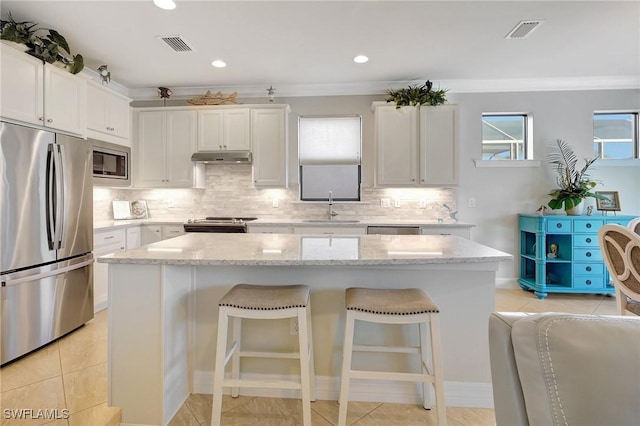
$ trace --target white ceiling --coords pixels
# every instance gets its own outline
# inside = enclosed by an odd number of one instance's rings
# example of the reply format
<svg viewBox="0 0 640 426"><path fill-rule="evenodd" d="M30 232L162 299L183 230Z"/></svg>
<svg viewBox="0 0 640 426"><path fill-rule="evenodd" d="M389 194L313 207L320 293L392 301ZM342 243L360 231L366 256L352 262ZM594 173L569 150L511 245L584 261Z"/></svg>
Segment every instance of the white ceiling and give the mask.
<svg viewBox="0 0 640 426"><path fill-rule="evenodd" d="M82 53L87 67L95 70L100 64L108 64L114 80L130 89L130 94L137 98L156 96L156 86L170 87L176 94L200 94L207 90L239 91L241 96L265 96L267 87L273 84L279 96L294 95L349 93L382 93L386 89L429 79L453 92L532 89L640 87L640 1L379 1L210 1L176 0L177 8L170 12L153 6L152 0L122 1L2 1L0 6L3 19L10 10L15 19L37 22L41 27L56 29L67 38L73 53ZM520 20L545 20L528 38L514 40L504 38ZM176 53L155 37L161 35L181 35L196 52ZM369 55L370 61L360 66L351 59L358 54ZM228 65L225 69L212 68L211 61L222 58Z"/></svg>

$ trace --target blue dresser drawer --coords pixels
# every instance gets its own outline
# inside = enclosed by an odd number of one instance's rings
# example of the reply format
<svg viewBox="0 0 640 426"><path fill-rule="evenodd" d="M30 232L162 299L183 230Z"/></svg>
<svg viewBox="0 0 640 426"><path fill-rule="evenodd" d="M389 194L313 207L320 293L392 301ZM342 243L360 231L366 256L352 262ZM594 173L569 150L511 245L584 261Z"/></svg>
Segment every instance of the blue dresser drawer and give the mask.
<svg viewBox="0 0 640 426"><path fill-rule="evenodd" d="M599 248L595 248L591 249L587 248L582 249L577 247L573 252L573 261L602 261L603 259L602 255Z"/></svg>
<svg viewBox="0 0 640 426"><path fill-rule="evenodd" d="M569 233L572 231L571 220L569 219L557 219L548 219L547 224L547 233Z"/></svg>
<svg viewBox="0 0 640 426"><path fill-rule="evenodd" d="M574 262L573 275L604 275L604 265L600 263L601 264L595 263L584 263Z"/></svg>
<svg viewBox="0 0 640 426"><path fill-rule="evenodd" d="M586 220L575 220L573 224L573 231L577 233L593 232L597 232L600 227L604 225L604 219L590 219Z"/></svg>
<svg viewBox="0 0 640 426"><path fill-rule="evenodd" d="M574 247L593 247L598 248L599 246L598 238L597 234L575 234L573 237Z"/></svg>
<svg viewBox="0 0 640 426"><path fill-rule="evenodd" d="M573 281L573 288L578 289L592 289L603 288L605 287L604 282L604 276L591 276L575 275Z"/></svg>

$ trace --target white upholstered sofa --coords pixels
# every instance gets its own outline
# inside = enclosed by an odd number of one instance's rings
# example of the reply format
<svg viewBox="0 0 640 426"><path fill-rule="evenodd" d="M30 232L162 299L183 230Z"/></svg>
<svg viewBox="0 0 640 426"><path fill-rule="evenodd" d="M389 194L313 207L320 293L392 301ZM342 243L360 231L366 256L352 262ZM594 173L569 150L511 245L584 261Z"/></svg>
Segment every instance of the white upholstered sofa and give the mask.
<svg viewBox="0 0 640 426"><path fill-rule="evenodd" d="M557 425L580 426L640 426L640 317L593 316L556 313L535 314L515 313L492 313L489 322L490 353L495 412L497 426L518 426L522 425L543 426Z"/></svg>

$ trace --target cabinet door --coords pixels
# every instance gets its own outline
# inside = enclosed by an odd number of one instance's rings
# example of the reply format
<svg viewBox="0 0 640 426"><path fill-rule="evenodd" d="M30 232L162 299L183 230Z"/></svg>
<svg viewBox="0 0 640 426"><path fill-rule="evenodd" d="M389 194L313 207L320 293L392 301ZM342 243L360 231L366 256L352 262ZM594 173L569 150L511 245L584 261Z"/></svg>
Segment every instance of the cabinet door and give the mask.
<svg viewBox="0 0 640 426"><path fill-rule="evenodd" d="M436 107L420 107L420 183L430 185L448 185L457 184L457 155L455 107L449 104Z"/></svg>
<svg viewBox="0 0 640 426"><path fill-rule="evenodd" d="M264 186L287 187L287 150L286 111L279 109L253 109L251 114L253 165L253 178L255 186Z"/></svg>
<svg viewBox="0 0 640 426"><path fill-rule="evenodd" d="M224 114L222 110L208 110L206 111L198 111L197 116L197 124L198 128L197 139L197 151L218 151L223 149L223 118Z"/></svg>
<svg viewBox="0 0 640 426"><path fill-rule="evenodd" d="M139 131L136 153L135 182L135 186L142 187L165 187L167 178L166 168L167 166L165 128L165 119L166 113L154 111L152 112L140 112L138 117Z"/></svg>
<svg viewBox="0 0 640 426"><path fill-rule="evenodd" d="M182 225L163 225L161 235L163 240L172 238L180 236L185 234L184 227L184 225L180 224Z"/></svg>
<svg viewBox="0 0 640 426"><path fill-rule="evenodd" d="M130 139L130 127L131 115L129 103L129 100L114 94L110 94L107 98L109 123L110 131L116 136L126 139Z"/></svg>
<svg viewBox="0 0 640 426"><path fill-rule="evenodd" d="M167 156L167 179L166 186L173 187L193 187L193 172L194 166L190 156L195 152L196 138L196 111L168 111L166 114L166 134Z"/></svg>
<svg viewBox="0 0 640 426"><path fill-rule="evenodd" d="M417 185L418 143L417 107L402 107L398 109L393 106L378 106L375 111L375 135L377 160L376 181L376 186L397 185Z"/></svg>
<svg viewBox="0 0 640 426"><path fill-rule="evenodd" d="M250 109L232 109L224 111L223 140L223 147L227 150L250 150L251 143L250 134Z"/></svg>
<svg viewBox="0 0 640 426"><path fill-rule="evenodd" d="M68 71L49 64L45 64L44 73L44 99L45 125L48 127L76 134L82 135L86 134L86 81L68 72Z"/></svg>
<svg viewBox="0 0 640 426"><path fill-rule="evenodd" d="M41 61L11 47L0 43L0 74L2 95L0 99L0 116L32 124L44 125L43 65Z"/></svg>
<svg viewBox="0 0 640 426"><path fill-rule="evenodd" d="M92 84L88 84L87 91L87 128L102 133L109 133L108 112L108 93L104 90Z"/></svg>
<svg viewBox="0 0 640 426"><path fill-rule="evenodd" d="M141 244L144 245L150 244L162 240L162 226L158 225L142 225L141 228Z"/></svg>
<svg viewBox="0 0 640 426"><path fill-rule="evenodd" d="M131 227L126 229L126 248L131 249L139 247L141 244L141 229L139 225L135 227Z"/></svg>

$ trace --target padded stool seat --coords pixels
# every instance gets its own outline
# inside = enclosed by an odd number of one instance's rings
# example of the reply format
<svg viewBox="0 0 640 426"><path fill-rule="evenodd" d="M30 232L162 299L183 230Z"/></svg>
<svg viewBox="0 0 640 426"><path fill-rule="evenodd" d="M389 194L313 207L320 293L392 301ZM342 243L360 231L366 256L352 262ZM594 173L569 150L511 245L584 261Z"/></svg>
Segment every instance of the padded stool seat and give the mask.
<svg viewBox="0 0 640 426"><path fill-rule="evenodd" d="M359 379L391 380L417 382L422 383L424 409L430 409L428 386L433 383L435 390L438 425L446 425L442 363L438 314L439 308L428 295L419 289L388 289L348 288L345 293L345 307L347 311L343 350L343 362L339 402L340 406L339 411L338 426L345 426L346 422L350 380L354 378ZM420 343L418 347L406 346L385 346L353 345L356 320L375 323L396 324L419 324ZM421 361L421 373L353 370L351 366L353 352L377 352L419 354ZM427 324L430 328L430 340L427 339ZM430 345L430 351L426 349Z"/></svg>
<svg viewBox="0 0 640 426"><path fill-rule="evenodd" d="M230 387L232 397L238 397L240 387L277 389L299 389L301 393L303 417L303 425L311 426L311 409L310 402L315 399L315 378L311 324L310 297L310 287L303 285L261 285L237 284L219 300L219 313L212 413L211 425L219 425L221 419L223 387ZM241 322L242 318L266 320L271 319L298 318L298 338L299 348L297 352L257 352L243 351L241 346ZM240 357L291 359L300 360L300 377L299 381L289 380L240 379ZM232 317L232 344L227 353L227 338L229 318ZM225 367L231 359L231 378L225 378Z"/></svg>

